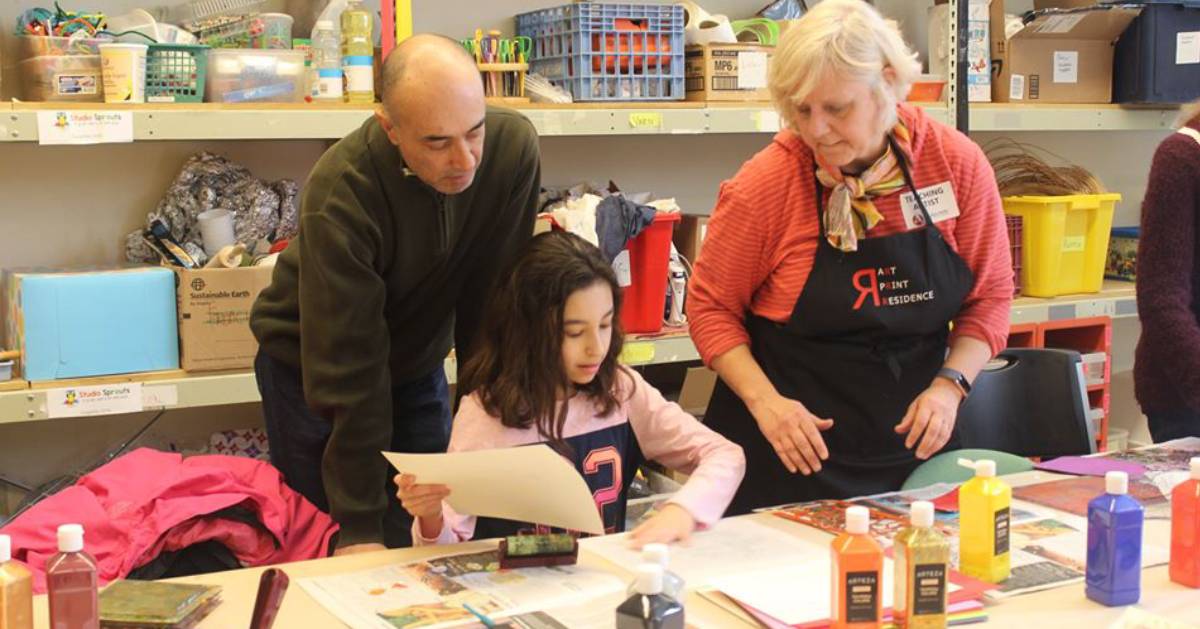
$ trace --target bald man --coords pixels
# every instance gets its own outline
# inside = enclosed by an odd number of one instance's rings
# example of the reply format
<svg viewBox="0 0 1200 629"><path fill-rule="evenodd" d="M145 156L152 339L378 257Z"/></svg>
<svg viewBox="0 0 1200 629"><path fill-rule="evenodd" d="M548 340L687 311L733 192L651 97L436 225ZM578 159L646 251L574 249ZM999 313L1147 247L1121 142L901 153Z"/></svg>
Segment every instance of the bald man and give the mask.
<svg viewBox="0 0 1200 629"><path fill-rule="evenodd" d="M336 554L410 545L410 521L393 497L387 466L379 451L442 452L447 446L451 413L443 362L454 343L460 363L468 356L494 274L531 235L540 185L540 159L536 132L528 120L516 112L486 106L480 78L472 57L451 39L419 34L397 47L383 66L382 102L375 116L328 150L313 169L302 197L300 234L279 257L270 286L259 295L250 324L261 346L254 368L262 398L272 461L290 486L330 513L341 527Z"/></svg>

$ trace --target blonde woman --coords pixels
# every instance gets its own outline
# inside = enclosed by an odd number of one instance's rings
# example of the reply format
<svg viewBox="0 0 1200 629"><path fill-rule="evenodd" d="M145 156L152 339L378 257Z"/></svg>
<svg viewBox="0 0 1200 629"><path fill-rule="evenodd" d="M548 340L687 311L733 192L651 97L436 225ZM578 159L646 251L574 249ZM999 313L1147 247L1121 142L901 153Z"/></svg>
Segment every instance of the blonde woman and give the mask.
<svg viewBox="0 0 1200 629"><path fill-rule="evenodd" d="M824 0L782 38L768 76L774 104L787 128L722 186L687 304L692 333L703 359L721 375L705 422L744 448L749 469L729 513L786 502L863 495L897 489L919 462L954 444L956 412L980 369L1006 342L1013 283L1005 224L993 172L980 149L963 135L928 118L922 110L902 103L920 67L895 25L861 0Z"/></svg>
<svg viewBox="0 0 1200 629"><path fill-rule="evenodd" d="M1155 442L1190 436L1200 437L1200 254L1200 104L1199 100L1184 108L1179 120L1179 131L1172 134L1159 145L1153 160L1142 208L1142 223L1138 250L1137 291L1138 309L1143 328L1135 354L1135 393L1144 413L1148 416L1149 429Z"/></svg>

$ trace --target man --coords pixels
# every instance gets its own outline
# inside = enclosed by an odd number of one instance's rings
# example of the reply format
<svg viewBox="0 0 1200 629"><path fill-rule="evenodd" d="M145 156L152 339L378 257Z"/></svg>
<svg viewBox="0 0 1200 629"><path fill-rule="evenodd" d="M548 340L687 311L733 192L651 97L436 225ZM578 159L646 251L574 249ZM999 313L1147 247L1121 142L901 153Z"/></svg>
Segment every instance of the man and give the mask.
<svg viewBox="0 0 1200 629"><path fill-rule="evenodd" d="M451 39L420 34L402 43L388 58L383 69L382 102L376 116L328 150L314 168L302 199L300 234L280 256L270 285L257 300L250 322L261 348L255 365L273 461L291 486L331 514L341 527L335 555L410 545L410 521L396 503L381 450L444 452L448 439L450 411L443 361L454 342L460 362L466 359L494 275L531 234L540 185L540 162L536 132L519 113L486 107L480 76L471 56Z"/></svg>

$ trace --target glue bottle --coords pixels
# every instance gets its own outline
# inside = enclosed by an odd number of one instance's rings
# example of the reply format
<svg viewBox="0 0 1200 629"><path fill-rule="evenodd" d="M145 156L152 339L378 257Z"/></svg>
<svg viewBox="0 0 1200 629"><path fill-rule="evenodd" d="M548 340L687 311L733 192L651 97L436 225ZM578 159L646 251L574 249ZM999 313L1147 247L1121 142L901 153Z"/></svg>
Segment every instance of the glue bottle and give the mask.
<svg viewBox="0 0 1200 629"><path fill-rule="evenodd" d="M893 599L895 624L902 629L939 629L947 626L947 587L950 547L947 539L933 529L934 519L934 505L927 501L916 501L911 504L910 526L901 531L894 540L894 595Z"/></svg>
<svg viewBox="0 0 1200 629"><path fill-rule="evenodd" d="M831 547L832 568L831 601L831 628L836 629L854 629L877 628L881 626L882 575L883 553L878 543L869 535L870 513L866 507L854 506L845 510L845 531L834 540Z"/></svg>
<svg viewBox="0 0 1200 629"><path fill-rule="evenodd" d="M616 611L616 629L685 629L684 608L677 600L663 594L664 572L661 566L656 564L641 564L636 570L635 593L620 605Z"/></svg>
<svg viewBox="0 0 1200 629"><path fill-rule="evenodd" d="M964 574L989 583L1000 583L1010 576L1010 554L1009 541L1011 498L1011 488L996 477L996 466L994 461L985 459L973 462L961 458L958 464L975 470L975 476L959 488L960 520L960 569Z"/></svg>
<svg viewBox="0 0 1200 629"><path fill-rule="evenodd" d="M1140 579L1142 567L1142 535L1144 519L1144 509L1136 499L1128 495L1128 476L1126 472L1110 471L1105 476L1106 493L1090 501L1088 507L1086 586L1085 591L1088 598L1108 606L1130 605L1137 602L1140 597Z"/></svg>
<svg viewBox="0 0 1200 629"><path fill-rule="evenodd" d="M22 565L12 560L12 551L11 538L6 535L0 535L0 629L33 629L32 586L32 573Z"/></svg>
<svg viewBox="0 0 1200 629"><path fill-rule="evenodd" d="M685 588L685 582L680 576L669 570L669 549L668 545L660 543L645 544L642 550L641 559L642 563L658 565L663 568L663 593L668 596L678 601L682 601ZM636 593L636 583L631 583L627 591L627 595L632 595Z"/></svg>
<svg viewBox="0 0 1200 629"><path fill-rule="evenodd" d="M1171 495L1172 512L1171 521L1171 548L1169 574L1172 581L1194 588L1200 588L1200 457L1195 457L1190 460L1190 479L1176 486Z"/></svg>

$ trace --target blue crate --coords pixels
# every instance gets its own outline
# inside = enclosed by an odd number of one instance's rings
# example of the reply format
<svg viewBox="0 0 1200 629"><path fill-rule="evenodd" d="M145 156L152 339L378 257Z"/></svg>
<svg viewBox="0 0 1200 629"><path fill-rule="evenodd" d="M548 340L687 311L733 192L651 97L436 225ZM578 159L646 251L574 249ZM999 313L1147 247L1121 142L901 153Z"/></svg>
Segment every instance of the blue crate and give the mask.
<svg viewBox="0 0 1200 629"><path fill-rule="evenodd" d="M1145 104L1183 104L1200 96L1200 65L1190 58L1182 60L1176 58L1179 34L1200 31L1200 0L1136 0L1131 4L1143 4L1142 13L1121 36L1116 47L1114 61L1114 101L1120 103Z"/></svg>
<svg viewBox="0 0 1200 629"><path fill-rule="evenodd" d="M626 4L581 2L517 15L517 34L531 38L533 44L530 60L530 69L570 92L575 101L662 101L685 99L684 52L684 8L678 5ZM632 22L637 30L619 29L618 20Z"/></svg>

